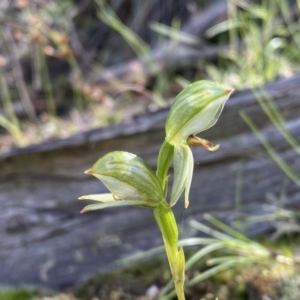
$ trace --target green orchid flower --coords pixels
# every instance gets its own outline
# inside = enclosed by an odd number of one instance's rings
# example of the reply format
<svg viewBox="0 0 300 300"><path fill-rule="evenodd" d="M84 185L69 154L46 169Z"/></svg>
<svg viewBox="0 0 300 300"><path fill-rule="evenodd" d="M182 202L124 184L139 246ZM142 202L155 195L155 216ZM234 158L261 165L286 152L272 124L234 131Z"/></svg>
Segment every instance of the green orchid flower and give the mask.
<svg viewBox="0 0 300 300"><path fill-rule="evenodd" d="M174 155L174 181L170 201L170 207L176 204L184 190L185 192L185 207L188 207L189 201L189 194L192 178L194 161L190 146L200 145L208 150L213 151L218 149L219 145L214 146L208 141L195 136L196 134L209 128L216 123L221 113L226 102L233 90L225 87L223 85L209 81L198 81L185 88L175 99L169 112L166 123L166 135L165 142L158 157L158 170L162 170L158 175L163 184L164 189L166 189L166 177L168 165Z"/></svg>
<svg viewBox="0 0 300 300"><path fill-rule="evenodd" d="M91 169L88 170L84 173L93 175L101 181L111 192L111 193L83 196L78 199L83 200L94 200L102 203L92 204L87 206L80 212L84 212L118 206L130 205L148 208L156 208L164 199L164 195L159 181L149 165L141 158L131 153L120 151L116 151L107 154L98 160Z"/></svg>
<svg viewBox="0 0 300 300"><path fill-rule="evenodd" d="M216 123L229 96L233 90L216 83L208 81L198 81L185 88L175 99L167 118L166 125L166 138L159 152L156 175L144 160L131 153L119 151L109 153L101 158L85 173L93 175L102 181L111 193L82 196L80 200L94 200L101 203L88 205L81 211L84 212L108 207L130 205L153 209L154 216L162 235L178 299L185 300L184 289L185 273L185 259L182 247L178 247L178 229L174 214L171 208L178 200L181 195L185 190L185 208L189 204L188 199L194 164L193 157L190 147L199 145L210 151L218 150L219 145L214 146L210 142L194 135L209 128ZM166 200L168 172L172 158L174 162L174 180L169 204Z"/></svg>

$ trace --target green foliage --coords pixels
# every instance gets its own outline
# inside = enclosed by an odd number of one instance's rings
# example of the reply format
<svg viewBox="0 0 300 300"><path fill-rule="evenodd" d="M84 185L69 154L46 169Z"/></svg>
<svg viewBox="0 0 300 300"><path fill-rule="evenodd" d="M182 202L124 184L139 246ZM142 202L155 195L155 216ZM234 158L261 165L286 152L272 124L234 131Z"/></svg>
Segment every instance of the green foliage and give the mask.
<svg viewBox="0 0 300 300"><path fill-rule="evenodd" d="M120 19L116 15L106 2L106 0L95 0L99 7L99 18L105 23L120 34L126 41L140 58L143 60L148 58L148 62L152 61L151 56L151 50L149 46L136 34L128 27L122 23Z"/></svg>
<svg viewBox="0 0 300 300"><path fill-rule="evenodd" d="M36 290L35 290L24 288L14 289L10 288L6 288L4 289L0 289L0 300L32 300L34 296L36 296L40 293Z"/></svg>
<svg viewBox="0 0 300 300"><path fill-rule="evenodd" d="M281 294L282 294L279 300L294 300L298 298L300 294L300 277L298 276L294 276L296 277L292 277L284 278L282 283L281 284Z"/></svg>
<svg viewBox="0 0 300 300"><path fill-rule="evenodd" d="M240 114L243 119L249 126L256 135L267 151L270 156L286 175L289 178L295 183L299 186L300 186L300 176L285 162L269 143L267 140L259 130L255 124L251 119L245 112L241 112ZM295 149L298 151L298 148Z"/></svg>
<svg viewBox="0 0 300 300"><path fill-rule="evenodd" d="M228 0L229 19L210 28L207 32L208 37L221 38L226 33L229 38L229 49L222 51L218 66L210 64L206 68L208 75L212 78L225 84L229 84L238 88L259 86L280 76L288 76L299 70L299 42L300 36L298 30L295 29L299 27L299 18L292 18L292 10L287 1L276 0L272 1L261 1L259 4L252 1L242 1ZM298 8L299 10L299 2L297 1Z"/></svg>
<svg viewBox="0 0 300 300"><path fill-rule="evenodd" d="M181 240L179 244L192 246L193 245L203 245L203 247L192 255L187 261L186 266L186 271L195 265L199 261L203 261L209 268L187 281L186 287L191 287L206 279L226 270L243 265L250 265L256 263L262 263L267 261L271 256L270 251L266 248L248 238L239 232L233 229L220 221L209 215L205 215L205 219L218 229L217 230L195 221L191 221L191 226L200 231L212 237L213 238L197 238ZM164 300L172 299L174 295L173 291L170 292L171 285L169 284L161 291L159 299ZM206 258L209 255L214 252L222 253L216 257Z"/></svg>
<svg viewBox="0 0 300 300"><path fill-rule="evenodd" d="M7 114L7 117L0 115L0 125L6 129L12 136L16 145L20 146L24 145L24 140L19 122L14 111L11 98L10 93L8 89L6 80L3 75L0 78L0 84L2 95L4 108Z"/></svg>

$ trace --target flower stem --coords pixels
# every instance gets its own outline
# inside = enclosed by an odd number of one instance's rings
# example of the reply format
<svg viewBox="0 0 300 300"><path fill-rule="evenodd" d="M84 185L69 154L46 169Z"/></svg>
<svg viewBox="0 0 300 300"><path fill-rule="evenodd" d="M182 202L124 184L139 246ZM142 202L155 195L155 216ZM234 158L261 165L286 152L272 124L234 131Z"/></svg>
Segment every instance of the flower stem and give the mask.
<svg viewBox="0 0 300 300"><path fill-rule="evenodd" d="M184 292L185 268L185 260L184 253L182 247L178 248L178 229L174 214L168 203L164 200L158 207L154 208L154 216L161 232L163 239L167 256L175 286L177 296L179 300L185 300ZM174 146L168 142L164 141L159 153L157 164L157 169L156 174L158 178L162 185L163 190L166 197L167 191L168 173L169 167L173 157L174 153Z"/></svg>
<svg viewBox="0 0 300 300"><path fill-rule="evenodd" d="M175 218L172 209L163 204L161 204L154 209L154 216L156 220L162 235L168 259L176 291L178 300L185 300L184 291L184 286L185 272L184 274L185 266L185 260L184 253L182 247L178 248L178 229Z"/></svg>

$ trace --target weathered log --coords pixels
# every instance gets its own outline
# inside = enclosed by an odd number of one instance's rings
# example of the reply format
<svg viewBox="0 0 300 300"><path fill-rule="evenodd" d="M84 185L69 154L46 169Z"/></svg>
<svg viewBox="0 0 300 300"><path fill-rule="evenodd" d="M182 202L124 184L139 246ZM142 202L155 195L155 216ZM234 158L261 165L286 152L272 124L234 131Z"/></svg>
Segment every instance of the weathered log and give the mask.
<svg viewBox="0 0 300 300"><path fill-rule="evenodd" d="M80 209L86 204L76 200L81 195L106 191L105 187L97 180L82 173L100 157L111 150L126 150L141 156L155 168L157 154L164 137L164 124L168 109L164 109L157 112L138 117L132 122L77 134L67 139L48 142L12 151L0 156L0 207L1 211L0 228L0 284L18 285L23 284L30 284L48 287L62 288L74 285L98 271L105 271L115 267L115 260L130 254L162 244L160 235L153 218L151 210L127 207L111 209L84 214L79 214ZM185 211L181 202L177 203L175 210L180 224L187 225L189 218L200 219L203 212L220 213L227 218L232 218L235 210L235 195L237 173L242 164L242 194L241 205L244 212L262 212L262 204L266 202L266 194L270 192L277 196L284 187L289 205L300 205L300 188L290 181L270 158L255 136L239 116L239 111L244 110L250 115L275 148L296 172L300 167L300 160L270 123L258 105L251 91L245 90L236 92L230 99L217 125L201 135L215 143L221 143L221 148L213 154L197 148L193 150L195 158L195 168L189 208ZM299 139L300 121L299 117L300 107L300 73L289 79L282 79L266 85L266 89L274 100L287 120L288 129ZM254 230L262 229L258 224ZM182 237L186 237L188 233L182 233Z"/></svg>

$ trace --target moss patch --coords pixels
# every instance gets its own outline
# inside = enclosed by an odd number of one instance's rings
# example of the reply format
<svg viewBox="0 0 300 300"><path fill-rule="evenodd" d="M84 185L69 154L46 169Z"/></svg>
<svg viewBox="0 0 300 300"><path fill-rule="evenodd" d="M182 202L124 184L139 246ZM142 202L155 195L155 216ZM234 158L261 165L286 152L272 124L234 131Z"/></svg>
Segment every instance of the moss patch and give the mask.
<svg viewBox="0 0 300 300"><path fill-rule="evenodd" d="M25 288L14 289L12 288L5 288L0 290L0 300L30 300L35 296L39 294L39 291Z"/></svg>

